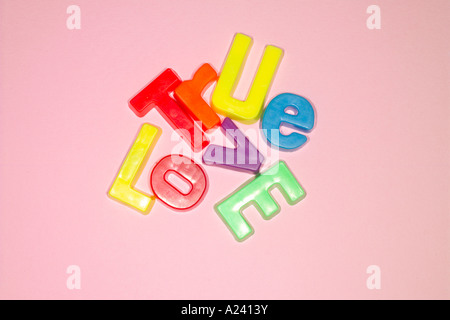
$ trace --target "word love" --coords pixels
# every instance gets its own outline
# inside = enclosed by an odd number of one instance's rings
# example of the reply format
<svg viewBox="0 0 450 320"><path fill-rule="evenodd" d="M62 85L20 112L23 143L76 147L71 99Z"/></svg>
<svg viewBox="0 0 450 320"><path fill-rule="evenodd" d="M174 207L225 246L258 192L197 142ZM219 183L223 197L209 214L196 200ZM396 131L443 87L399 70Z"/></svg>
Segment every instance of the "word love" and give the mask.
<svg viewBox="0 0 450 320"><path fill-rule="evenodd" d="M211 65L203 64L194 74L192 79L184 81L171 69L166 69L129 101L129 107L139 117L144 117L151 109L156 109L189 146L193 152L203 152L202 159L203 164L250 173L256 175L215 206L215 210L239 242L253 234L253 229L243 216L242 211L249 205L255 205L264 219L270 219L279 212L280 208L269 192L274 188L279 188L289 204L293 205L303 199L306 194L284 161L280 160L263 172L259 171L266 158L239 128L234 121L246 124L253 123L262 117L261 124L261 131L269 146L276 149L292 151L302 146L307 140L306 134L313 129L315 118L313 106L304 98L293 93L282 93L271 100L264 109L265 100L283 55L283 49L270 45L266 46L259 66L245 101L234 98L233 95L252 43L252 38L238 32L235 36L219 76ZM149 213L156 199L175 210L183 210L192 209L200 203L207 190L208 179L202 166L186 156L175 154L165 156L155 164L150 176L150 184L153 194L148 195L134 189L134 185L149 155L156 144L162 130L146 122L142 126L109 191L109 196L145 214ZM234 148L210 144L207 134L219 128L233 144ZM210 104L203 97L205 90L216 81ZM279 128L284 125L294 128L298 131L283 135ZM188 187L183 189L173 179L181 181Z"/></svg>

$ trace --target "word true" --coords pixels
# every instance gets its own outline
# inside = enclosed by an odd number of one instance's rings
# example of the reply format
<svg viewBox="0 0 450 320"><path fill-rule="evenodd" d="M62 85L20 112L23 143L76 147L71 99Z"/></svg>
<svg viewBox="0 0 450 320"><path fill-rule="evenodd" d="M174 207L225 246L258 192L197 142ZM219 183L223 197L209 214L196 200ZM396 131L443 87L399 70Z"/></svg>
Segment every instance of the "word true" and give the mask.
<svg viewBox="0 0 450 320"><path fill-rule="evenodd" d="M253 41L248 35L236 33L222 69L219 75L210 64L203 64L189 80L182 81L172 69L166 69L129 101L129 107L139 117L145 117L150 110L155 109L159 112L193 153L202 152L202 164L252 174L251 178L230 195L215 205L215 210L238 241L243 241L253 234L253 229L243 216L242 211L249 205L255 205L264 219L272 219L281 209L269 192L274 188L279 188L289 205L294 205L305 197L305 193L286 163L279 159L267 170L259 172L268 154L279 156L278 151L294 151L304 145L308 139L306 135L313 129L315 121L315 111L307 99L292 93L282 93L273 98L264 109L265 101L283 55L283 49L270 45L266 47L245 101L232 97ZM208 179L204 168L190 157L175 152L162 158L155 164L150 176L151 195L135 190L134 185L149 155L156 146L162 130L146 122L141 128L109 191L110 197L145 214L150 212L156 200L175 210L187 210L196 207L203 199L207 189ZM268 147L277 151L263 154L261 146L251 142L247 131L243 130L236 122L247 124L253 123L262 118L260 129L257 135L262 134ZM225 147L225 143L213 144L207 136L218 128L234 147ZM206 89L216 81L210 104L203 97ZM286 125L296 130L288 134L281 133L280 128ZM188 186L182 189L179 182Z"/></svg>

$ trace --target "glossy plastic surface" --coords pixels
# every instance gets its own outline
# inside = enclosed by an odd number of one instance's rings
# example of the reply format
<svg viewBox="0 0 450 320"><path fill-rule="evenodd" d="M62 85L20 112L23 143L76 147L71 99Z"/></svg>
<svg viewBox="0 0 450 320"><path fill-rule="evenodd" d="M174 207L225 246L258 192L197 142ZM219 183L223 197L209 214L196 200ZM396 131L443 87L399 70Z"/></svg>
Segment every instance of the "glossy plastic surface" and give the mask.
<svg viewBox="0 0 450 320"><path fill-rule="evenodd" d="M209 145L205 151L202 158L203 162L208 165L215 165L222 166L225 168L243 171L249 171L253 173L259 172L259 170L264 160L264 157L235 124L230 118L225 118L222 123L221 128L227 137L229 139L233 141L237 148L229 148L217 145Z"/></svg>
<svg viewBox="0 0 450 320"><path fill-rule="evenodd" d="M303 199L306 194L287 166L284 161L280 161L263 173L245 183L235 192L214 207L216 211L222 219L238 241L243 241L253 234L253 229L242 215L242 211L251 204L256 207L264 219L270 219L280 211L280 208L269 192L272 188L277 187L282 193L289 204L293 205Z"/></svg>
<svg viewBox="0 0 450 320"><path fill-rule="evenodd" d="M217 79L217 72L208 64L203 64L195 73L192 80L183 81L174 91L174 97L178 102L190 115L193 119L201 122L203 130L209 130L220 125L220 118L216 113L203 98L202 95L203 91Z"/></svg>
<svg viewBox="0 0 450 320"><path fill-rule="evenodd" d="M194 120L184 111L170 95L181 82L180 78L176 74L172 69L167 69L156 78L133 98L129 102L130 107L137 116L142 117L146 115L152 108L156 107L165 119L183 138L191 147L193 151L198 152L208 145L208 140L205 136L201 128L195 124Z"/></svg>
<svg viewBox="0 0 450 320"><path fill-rule="evenodd" d="M232 97L243 69L247 55L252 44L252 38L243 34L238 33L235 36L219 78L215 89L212 96L212 105L215 111L232 119L247 122L255 122L259 117L264 104L265 99L277 69L283 55L283 49L270 45L266 46L265 50L246 100L242 101Z"/></svg>
<svg viewBox="0 0 450 320"><path fill-rule="evenodd" d="M192 208L200 202L207 189L207 179L206 174L201 166L197 164L192 160L182 155L168 155L159 161L152 170L150 180L151 187L156 197L167 205L174 209L180 210L184 210ZM190 190L187 194L182 192L168 180L168 175L172 173L181 176L182 180L187 181L190 186Z"/></svg>
<svg viewBox="0 0 450 320"><path fill-rule="evenodd" d="M269 143L278 147L289 150L298 148L304 144L307 140L306 136L297 132L293 132L288 135L284 135L279 132L280 127L283 123L292 126L301 131L305 131L307 132L313 129L315 118L314 109L308 100L298 95L290 93L284 93L277 96L270 101L264 112L261 125L264 133ZM290 114L285 111L289 108L294 111L294 114Z"/></svg>
<svg viewBox="0 0 450 320"><path fill-rule="evenodd" d="M141 167L145 164L144 162L152 144L156 143L159 136L159 129L149 124L143 124L138 135L124 161L117 175L109 192L109 194L112 198L130 206L140 211L145 214L148 214L152 207L155 199L155 196L149 196L133 189L133 182L138 178Z"/></svg>

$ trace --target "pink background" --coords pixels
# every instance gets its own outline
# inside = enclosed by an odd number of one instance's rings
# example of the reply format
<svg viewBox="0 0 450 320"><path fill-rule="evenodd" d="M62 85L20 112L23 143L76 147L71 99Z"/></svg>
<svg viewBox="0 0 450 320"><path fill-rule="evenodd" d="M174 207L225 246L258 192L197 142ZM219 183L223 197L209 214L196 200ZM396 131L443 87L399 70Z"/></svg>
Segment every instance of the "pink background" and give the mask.
<svg viewBox="0 0 450 320"><path fill-rule="evenodd" d="M1 0L0 9L0 299L132 299L450 299L450 264L449 211L450 173L449 57L450 1L416 1L353 0L267 1L35 1ZM288 91L308 98L315 106L318 120L307 144L296 152L280 154L307 192L306 198L291 208L279 193L274 194L283 211L271 221L264 221L253 207L245 212L256 233L244 243L237 243L213 209L213 205L252 176L205 166L211 186L203 202L195 210L182 213L172 211L158 201L147 217L108 198L106 194L142 123L146 122L157 125L164 131L136 187L149 194L148 175L155 162L172 151L171 128L154 109L143 120L133 115L126 102L166 67L171 67L185 80L204 62L210 62L219 72L236 31L253 36L254 43L237 97L244 96L265 44L276 44L286 51L268 98ZM81 7L81 30L66 29L67 7L73 3ZM381 30L368 30L366 8L373 3L381 7ZM373 264L381 267L381 290L368 290L366 268ZM66 285L68 265L81 267L81 290L69 290Z"/></svg>

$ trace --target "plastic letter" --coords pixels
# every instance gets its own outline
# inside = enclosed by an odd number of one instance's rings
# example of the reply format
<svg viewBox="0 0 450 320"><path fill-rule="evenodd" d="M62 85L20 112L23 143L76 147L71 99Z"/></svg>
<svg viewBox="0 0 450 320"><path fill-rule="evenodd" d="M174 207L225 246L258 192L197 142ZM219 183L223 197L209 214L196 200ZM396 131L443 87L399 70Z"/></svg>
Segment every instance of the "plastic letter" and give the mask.
<svg viewBox="0 0 450 320"><path fill-rule="evenodd" d="M174 91L174 96L178 103L195 119L193 120L201 121L203 130L208 130L220 125L220 118L210 106L206 102L202 97L202 93L206 87L217 79L217 72L208 64L203 64L195 73L192 80L183 81Z"/></svg>
<svg viewBox="0 0 450 320"><path fill-rule="evenodd" d="M280 134L276 135L272 135L272 130L279 130L281 124L284 123L291 125L300 130L308 132L313 128L315 119L314 110L311 104L304 98L298 95L288 93L284 93L277 96L270 101L264 113L261 124L263 131L266 136L269 143L284 149L296 149L303 145L307 140L306 136L296 132L286 135ZM293 114L286 113L286 109L293 108L296 112Z"/></svg>
<svg viewBox="0 0 450 320"><path fill-rule="evenodd" d="M305 197L305 192L286 165L284 161L280 161L260 175L244 184L239 189L215 206L216 211L234 235L238 241L243 241L253 234L253 229L242 215L241 211L250 204L254 204L264 219L270 219L280 211L280 207L275 201L269 193L271 189L275 187L279 188L287 201L291 205L295 204Z"/></svg>
<svg viewBox="0 0 450 320"><path fill-rule="evenodd" d="M150 181L152 190L156 197L167 205L174 209L180 210L189 209L195 206L202 198L205 193L207 186L207 181L206 174L202 168L192 160L182 155L170 155L163 158L156 164L151 173ZM187 194L183 193L168 181L168 176L170 173L177 174L190 184L190 190Z"/></svg>
<svg viewBox="0 0 450 320"><path fill-rule="evenodd" d="M153 107L157 108L168 123L182 136L195 152L200 151L207 146L209 142L202 132L201 128L196 125L191 117L170 97L169 93L173 92L177 86L181 83L180 79L172 69L167 69L155 79L134 97L129 102L130 107L137 116L142 117L146 115Z"/></svg>
<svg viewBox="0 0 450 320"><path fill-rule="evenodd" d="M125 159L115 180L108 194L113 198L134 208L145 214L149 213L156 197L146 195L133 189L133 183L139 175L138 174L151 147L157 140L159 136L159 129L149 124L144 124L141 128L139 134Z"/></svg>
<svg viewBox="0 0 450 320"><path fill-rule="evenodd" d="M236 147L233 149L216 145L209 145L205 151L202 158L203 162L208 165L219 165L231 169L249 171L253 173L259 172L259 170L264 160L264 157L242 132L237 127L230 118L225 118L222 123L221 127L227 137L235 143Z"/></svg>
<svg viewBox="0 0 450 320"><path fill-rule="evenodd" d="M245 102L232 97L236 87L252 42L251 37L238 33L235 36L229 52L212 96L212 105L215 111L232 119L249 123L254 122L259 118L267 94L279 64L283 55L283 49L270 45L266 46L264 53L253 82Z"/></svg>

